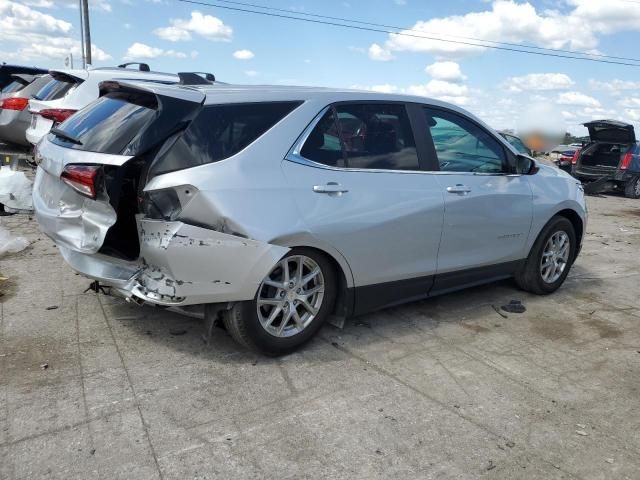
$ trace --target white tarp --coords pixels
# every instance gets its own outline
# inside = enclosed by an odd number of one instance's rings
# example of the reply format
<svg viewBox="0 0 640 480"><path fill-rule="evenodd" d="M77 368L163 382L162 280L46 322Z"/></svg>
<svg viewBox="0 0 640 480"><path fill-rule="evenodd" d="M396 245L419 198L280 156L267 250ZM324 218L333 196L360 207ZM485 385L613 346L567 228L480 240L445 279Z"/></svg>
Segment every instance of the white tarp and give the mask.
<svg viewBox="0 0 640 480"><path fill-rule="evenodd" d="M13 212L28 211L33 211L32 196L33 185L32 181L27 178L24 172L11 170L7 165L0 168L0 203L5 204L5 210Z"/></svg>
<svg viewBox="0 0 640 480"><path fill-rule="evenodd" d="M0 257L6 253L16 253L21 251L25 249L29 245L29 241L23 237L16 237L12 236L10 232L6 229L0 225Z"/></svg>

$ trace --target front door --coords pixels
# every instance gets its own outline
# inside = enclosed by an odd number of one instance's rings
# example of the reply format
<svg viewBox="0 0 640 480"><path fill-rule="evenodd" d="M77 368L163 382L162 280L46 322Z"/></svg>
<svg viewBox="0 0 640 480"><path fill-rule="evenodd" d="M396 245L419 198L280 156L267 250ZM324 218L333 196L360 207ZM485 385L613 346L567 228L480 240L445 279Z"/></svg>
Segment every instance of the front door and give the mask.
<svg viewBox="0 0 640 480"><path fill-rule="evenodd" d="M444 197L445 211L441 245L438 258L438 274L467 270L476 271L479 279L494 272L499 273L502 264L508 273L508 265L526 257L526 245L532 220L533 199L531 189L526 176L511 174L505 147L485 129L471 120L451 111L438 108L425 108L426 119L437 157L440 170L435 176ZM474 280L471 276L468 283L462 276L455 281L472 284Z"/></svg>

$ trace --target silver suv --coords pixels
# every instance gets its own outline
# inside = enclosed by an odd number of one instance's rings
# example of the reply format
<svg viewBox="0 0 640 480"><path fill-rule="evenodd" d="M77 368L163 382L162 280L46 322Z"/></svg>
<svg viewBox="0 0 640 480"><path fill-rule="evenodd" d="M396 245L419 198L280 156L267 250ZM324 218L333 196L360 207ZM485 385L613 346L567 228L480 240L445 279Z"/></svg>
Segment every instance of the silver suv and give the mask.
<svg viewBox="0 0 640 480"><path fill-rule="evenodd" d="M101 97L53 130L38 146L39 167L33 192L37 221L73 269L127 298L220 319L239 343L270 355L287 353L311 338L330 315L342 318L511 276L522 289L538 294L552 293L563 283L580 249L587 219L583 191L576 179L522 155L476 117L452 105L426 98L319 88L155 85L150 83L107 82L101 85Z"/></svg>

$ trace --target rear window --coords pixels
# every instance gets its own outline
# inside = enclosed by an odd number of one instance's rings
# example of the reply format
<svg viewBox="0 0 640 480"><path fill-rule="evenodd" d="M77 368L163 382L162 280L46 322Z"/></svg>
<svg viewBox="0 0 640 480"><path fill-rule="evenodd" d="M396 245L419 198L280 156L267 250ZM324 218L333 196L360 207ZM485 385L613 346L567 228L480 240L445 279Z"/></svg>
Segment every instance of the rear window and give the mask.
<svg viewBox="0 0 640 480"><path fill-rule="evenodd" d="M67 82L53 79L46 84L35 94L34 98L37 100L44 100L42 101L54 100L62 97L77 83Z"/></svg>
<svg viewBox="0 0 640 480"><path fill-rule="evenodd" d="M21 90L25 86L24 82L19 82L21 81L14 80L3 88L0 93L4 94L13 93Z"/></svg>
<svg viewBox="0 0 640 480"><path fill-rule="evenodd" d="M52 142L65 147L87 151L114 154L121 154L139 133L156 117L155 105L143 102L131 103L131 97L125 99L116 94L110 94L101 97L88 107L80 111L61 124L49 137Z"/></svg>
<svg viewBox="0 0 640 480"><path fill-rule="evenodd" d="M170 148L160 154L151 167L149 174L150 177L169 172L215 162L231 157L251 144L298 106L302 102L267 102L263 103L251 103L205 106L189 126Z"/></svg>

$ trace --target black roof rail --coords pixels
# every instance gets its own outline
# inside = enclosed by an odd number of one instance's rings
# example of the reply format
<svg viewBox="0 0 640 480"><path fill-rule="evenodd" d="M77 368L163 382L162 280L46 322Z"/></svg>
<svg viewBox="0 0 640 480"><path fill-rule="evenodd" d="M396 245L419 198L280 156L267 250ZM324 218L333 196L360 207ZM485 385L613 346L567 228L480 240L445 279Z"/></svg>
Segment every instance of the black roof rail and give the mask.
<svg viewBox="0 0 640 480"><path fill-rule="evenodd" d="M179 72L178 74L180 81L180 85L210 85L214 83L216 79L214 75L210 73L202 72Z"/></svg>
<svg viewBox="0 0 640 480"><path fill-rule="evenodd" d="M118 68L126 68L131 65L138 65L139 67L139 71L149 72L150 68L148 64L140 62L130 62L118 65Z"/></svg>

